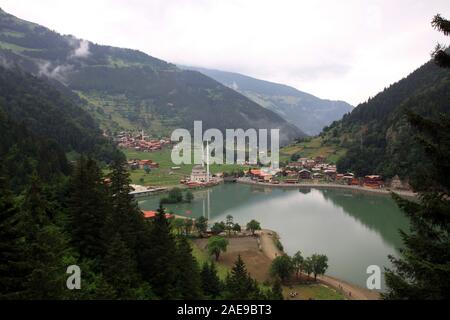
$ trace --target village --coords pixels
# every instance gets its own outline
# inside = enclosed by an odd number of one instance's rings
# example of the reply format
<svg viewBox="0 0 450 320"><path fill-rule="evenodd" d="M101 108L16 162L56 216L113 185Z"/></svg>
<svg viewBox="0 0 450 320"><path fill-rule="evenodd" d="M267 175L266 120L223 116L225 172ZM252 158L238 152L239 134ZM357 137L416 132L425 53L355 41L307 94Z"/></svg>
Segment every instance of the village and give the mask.
<svg viewBox="0 0 450 320"><path fill-rule="evenodd" d="M359 177L350 172L338 172L336 164L327 162L325 157L320 156L313 158L300 158L296 161L286 163L278 169L266 168L258 166L244 165L238 170L231 172L221 172L211 173L208 159L204 159L203 164L193 166L191 173L181 178L178 184L188 188L197 188L210 187L225 182L240 182L258 184L266 184L284 186L290 186L311 184L318 185L334 185L358 187L375 190L391 189L409 191L410 187L408 183L403 181L397 176L386 181L382 176L375 174ZM161 151L169 147L172 143L169 138L153 139L145 135L144 131L137 133L123 131L116 135L114 139L120 148L140 152L150 153ZM128 166L130 170L142 170L147 174L160 168L160 164L150 159L128 159ZM145 196L155 192L164 191L168 188L150 187L135 185L134 196ZM177 171L181 167L170 167L171 173Z"/></svg>
<svg viewBox="0 0 450 320"><path fill-rule="evenodd" d="M137 134L130 132L123 131L115 136L114 141L118 144L119 148L128 149L132 149L136 151L149 152L161 150L165 146L171 144L171 140L166 138L157 140L158 139L150 139L150 137L145 135L143 130Z"/></svg>

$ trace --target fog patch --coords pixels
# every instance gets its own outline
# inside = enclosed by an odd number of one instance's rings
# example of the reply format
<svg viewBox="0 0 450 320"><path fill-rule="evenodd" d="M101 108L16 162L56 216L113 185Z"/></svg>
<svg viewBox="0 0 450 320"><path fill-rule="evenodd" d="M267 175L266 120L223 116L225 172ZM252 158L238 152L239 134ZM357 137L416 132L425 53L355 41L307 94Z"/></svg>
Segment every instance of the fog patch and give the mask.
<svg viewBox="0 0 450 320"><path fill-rule="evenodd" d="M90 45L89 41L72 37L69 37L68 40L69 44L72 48L72 50L67 59L71 59L76 58L81 59L86 58L91 55L90 49Z"/></svg>
<svg viewBox="0 0 450 320"><path fill-rule="evenodd" d="M39 69L39 76L45 76L49 78L54 79L65 84L67 84L67 78L68 74L73 68L73 66L64 64L65 65L62 65L52 66L51 62L46 61L44 62L40 62L37 64Z"/></svg>

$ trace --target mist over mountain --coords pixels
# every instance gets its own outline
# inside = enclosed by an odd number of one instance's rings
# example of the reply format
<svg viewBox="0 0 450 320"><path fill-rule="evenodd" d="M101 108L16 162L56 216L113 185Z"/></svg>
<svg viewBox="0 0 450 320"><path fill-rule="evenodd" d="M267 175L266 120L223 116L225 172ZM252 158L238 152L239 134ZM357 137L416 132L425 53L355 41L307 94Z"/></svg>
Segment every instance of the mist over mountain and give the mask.
<svg viewBox="0 0 450 320"><path fill-rule="evenodd" d="M138 51L99 45L73 36L63 36L42 26L21 20L2 11L0 15L0 59L3 65L15 65L37 76L47 78L60 83L76 93L87 102L83 106L100 123L102 128L112 133L123 130L133 130L144 129L149 133L156 136L168 136L174 128L183 128L192 129L194 120L202 120L204 129L217 128L223 131L230 128L280 129L281 143L283 144L305 135L300 129L284 120L281 116L261 106L235 91L198 72L182 70L171 64Z"/></svg>
<svg viewBox="0 0 450 320"><path fill-rule="evenodd" d="M197 67L181 66L185 69L198 71L206 75L244 95L255 102L269 110L274 111L287 121L295 125L300 129L309 135L316 135L320 133L324 127L330 125L333 121L341 119L343 115L353 110L352 106L346 102L340 101L324 100L286 85L271 82L257 79L237 73L228 72Z"/></svg>

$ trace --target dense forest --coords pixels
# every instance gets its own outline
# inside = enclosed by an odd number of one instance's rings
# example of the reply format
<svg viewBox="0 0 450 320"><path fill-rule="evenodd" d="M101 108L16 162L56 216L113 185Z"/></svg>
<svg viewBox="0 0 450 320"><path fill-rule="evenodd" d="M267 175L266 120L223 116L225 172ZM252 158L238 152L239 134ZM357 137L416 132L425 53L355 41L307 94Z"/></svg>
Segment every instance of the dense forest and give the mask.
<svg viewBox="0 0 450 320"><path fill-rule="evenodd" d="M220 280L213 262L199 266L193 256L189 239L182 235L176 236L161 206L155 219L146 221L130 192L129 179L125 161L121 159L112 162L107 180L103 175L95 160L82 156L77 162L71 175L57 183L48 184L35 174L31 174L30 182L25 190L17 196L8 188L8 183L2 174L0 180L0 299L224 299L281 299L279 288L261 289L260 285L250 277L241 259L236 260L236 264L225 280ZM66 286L66 268L70 265L78 265L82 271L82 290L68 290Z"/></svg>

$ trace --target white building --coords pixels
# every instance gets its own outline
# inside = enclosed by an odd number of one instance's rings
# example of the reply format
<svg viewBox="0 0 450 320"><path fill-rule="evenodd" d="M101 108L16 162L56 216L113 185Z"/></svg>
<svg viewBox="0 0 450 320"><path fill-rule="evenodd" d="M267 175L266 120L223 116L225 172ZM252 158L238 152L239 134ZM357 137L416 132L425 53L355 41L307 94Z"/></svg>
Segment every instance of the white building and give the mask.
<svg viewBox="0 0 450 320"><path fill-rule="evenodd" d="M190 179L191 182L207 182L211 180L211 179L210 175L208 178L208 174L206 168L202 166L195 166L192 171Z"/></svg>

